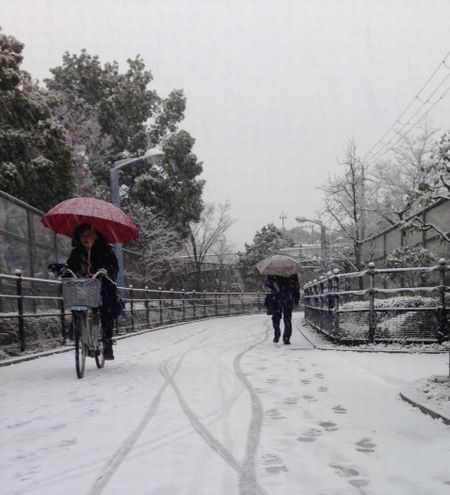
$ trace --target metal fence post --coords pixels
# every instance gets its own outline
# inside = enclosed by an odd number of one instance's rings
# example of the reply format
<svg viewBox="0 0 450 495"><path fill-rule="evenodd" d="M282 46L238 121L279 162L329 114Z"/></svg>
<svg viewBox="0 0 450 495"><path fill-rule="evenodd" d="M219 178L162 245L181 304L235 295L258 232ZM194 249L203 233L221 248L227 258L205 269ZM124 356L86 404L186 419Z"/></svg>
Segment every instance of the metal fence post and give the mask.
<svg viewBox="0 0 450 495"><path fill-rule="evenodd" d="M370 343L374 343L375 331L376 327L375 310L375 264L371 261L368 266L369 284L368 295L369 293L369 319L368 323L369 327L368 338Z"/></svg>
<svg viewBox="0 0 450 495"><path fill-rule="evenodd" d="M58 297L59 295L60 299L58 302L60 313L61 329L63 341L63 345L67 344L66 343L66 330L65 313L65 309L63 297L62 287L62 283L59 283L58 288Z"/></svg>
<svg viewBox="0 0 450 495"><path fill-rule="evenodd" d="M440 310L439 333L439 341L448 334L448 323L446 305L445 296L447 287L446 286L446 273L447 267L446 260L442 257L439 261L440 283L440 298L441 306ZM449 363L449 374L450 372L450 361Z"/></svg>
<svg viewBox="0 0 450 495"><path fill-rule="evenodd" d="M131 326L131 330L133 333L135 328L134 321L134 310L133 291L133 286L131 285L129 285L129 290L130 306Z"/></svg>
<svg viewBox="0 0 450 495"><path fill-rule="evenodd" d="M194 289L192 292L192 297L193 313L193 317L195 320L196 316L196 305L195 300L196 292Z"/></svg>
<svg viewBox="0 0 450 495"><path fill-rule="evenodd" d="M16 288L17 300L18 320L19 326L18 331L20 346L20 351L23 352L25 351L25 336L24 327L23 304L22 281L22 273L20 269L15 269L16 281Z"/></svg>
<svg viewBox="0 0 450 495"><path fill-rule="evenodd" d="M245 293L241 292L241 301L242 313L245 314L245 303L244 294Z"/></svg>
<svg viewBox="0 0 450 495"><path fill-rule="evenodd" d="M340 288L339 269L335 268L334 271L334 289L335 293L334 304L334 325L335 335L338 336L340 329L340 314L339 312L340 298L339 294Z"/></svg>
<svg viewBox="0 0 450 495"><path fill-rule="evenodd" d="M205 319L207 317L207 313L206 296L206 290L204 290L203 293L203 298L204 314Z"/></svg>
<svg viewBox="0 0 450 495"><path fill-rule="evenodd" d="M163 325L163 303L162 296L161 287L158 288L159 292L159 309L160 325Z"/></svg>
<svg viewBox="0 0 450 495"><path fill-rule="evenodd" d="M144 291L145 297L145 303L146 317L146 324L149 325L150 323L149 307L148 292L148 286L145 286L145 293Z"/></svg>
<svg viewBox="0 0 450 495"><path fill-rule="evenodd" d="M231 295L229 290L228 292L228 315L232 314L231 313Z"/></svg>
<svg viewBox="0 0 450 495"><path fill-rule="evenodd" d="M215 292L215 315L217 318L218 314L218 295L216 290Z"/></svg>
<svg viewBox="0 0 450 495"><path fill-rule="evenodd" d="M323 329L324 325L324 317L323 313L324 313L323 309L325 304L324 299L324 282L322 278L322 276L319 281L320 304L319 316L320 322L320 328Z"/></svg>
<svg viewBox="0 0 450 495"><path fill-rule="evenodd" d="M326 273L327 304L326 321L327 331L333 329L333 296L331 295L333 288L332 272L330 271Z"/></svg>
<svg viewBox="0 0 450 495"><path fill-rule="evenodd" d="M261 310L261 295L260 291L258 291L257 296L257 307L259 313Z"/></svg>
<svg viewBox="0 0 450 495"><path fill-rule="evenodd" d="M171 287L170 291L171 303L171 321L173 322L175 318L174 315L174 291Z"/></svg>
<svg viewBox="0 0 450 495"><path fill-rule="evenodd" d="M181 294L182 300L182 321L185 321L186 317L185 298L185 289L182 289L182 296Z"/></svg>

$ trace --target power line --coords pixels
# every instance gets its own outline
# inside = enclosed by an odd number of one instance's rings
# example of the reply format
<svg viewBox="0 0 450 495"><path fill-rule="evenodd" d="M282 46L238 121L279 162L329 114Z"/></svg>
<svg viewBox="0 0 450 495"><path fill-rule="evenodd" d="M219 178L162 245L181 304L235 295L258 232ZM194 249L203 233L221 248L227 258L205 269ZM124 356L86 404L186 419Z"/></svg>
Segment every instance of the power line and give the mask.
<svg viewBox="0 0 450 495"><path fill-rule="evenodd" d="M370 163L384 151L391 144L394 139L400 135L405 128L410 127L409 131L416 126L418 122L434 108L437 103L442 100L447 93L449 88L432 103L431 99L447 80L450 76L450 67L447 63L447 60L450 56L450 50L442 61L438 65L419 90L407 106L382 136L369 150L363 157L363 161ZM421 95L442 67L445 67L447 74L434 89L425 100L421 99ZM408 119L406 123L402 124L401 120L414 105L417 101L421 104ZM410 126L411 121L416 117L425 106L431 104L430 108L417 120L415 121L414 126ZM384 140L392 130L395 134L386 142ZM395 129L396 125L400 129ZM375 150L380 146L379 150Z"/></svg>

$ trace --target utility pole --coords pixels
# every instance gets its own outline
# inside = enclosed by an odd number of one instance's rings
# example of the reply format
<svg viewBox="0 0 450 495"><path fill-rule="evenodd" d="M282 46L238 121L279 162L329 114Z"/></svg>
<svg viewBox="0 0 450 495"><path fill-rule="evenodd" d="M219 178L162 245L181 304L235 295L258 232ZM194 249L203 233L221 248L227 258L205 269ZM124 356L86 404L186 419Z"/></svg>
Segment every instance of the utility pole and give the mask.
<svg viewBox="0 0 450 495"><path fill-rule="evenodd" d="M285 221L287 218L287 216L285 212L283 210L281 214L279 217L281 219L282 223L282 230L285 230Z"/></svg>

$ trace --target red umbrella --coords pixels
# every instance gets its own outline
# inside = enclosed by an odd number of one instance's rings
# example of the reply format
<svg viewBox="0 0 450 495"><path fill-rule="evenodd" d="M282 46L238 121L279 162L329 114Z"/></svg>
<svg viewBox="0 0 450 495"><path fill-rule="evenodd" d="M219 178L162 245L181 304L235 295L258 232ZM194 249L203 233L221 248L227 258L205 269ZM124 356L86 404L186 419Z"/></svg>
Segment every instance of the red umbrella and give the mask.
<svg viewBox="0 0 450 495"><path fill-rule="evenodd" d="M55 232L69 237L73 236L74 229L81 224L90 224L101 232L110 243L126 243L139 239L139 232L130 217L119 208L108 202L94 198L86 198L80 197L66 200L58 204L49 211L41 220L44 225Z"/></svg>

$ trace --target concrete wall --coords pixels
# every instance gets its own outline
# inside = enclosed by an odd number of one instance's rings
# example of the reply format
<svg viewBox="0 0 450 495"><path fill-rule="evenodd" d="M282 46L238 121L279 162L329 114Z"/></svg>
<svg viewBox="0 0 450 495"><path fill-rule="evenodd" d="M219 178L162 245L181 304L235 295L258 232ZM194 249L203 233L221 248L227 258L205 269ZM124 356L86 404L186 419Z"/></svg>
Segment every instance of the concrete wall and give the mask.
<svg viewBox="0 0 450 495"><path fill-rule="evenodd" d="M374 261L378 267L382 265L386 256L396 249L402 246L422 246L429 250L438 257L443 257L450 260L450 243L441 240L440 236L432 229L425 231L409 231L402 234L400 225L396 225L377 234L363 241L361 250L362 254L362 258L364 262ZM425 223L434 225L447 234L450 232L450 200L442 199L421 210L414 215L422 219Z"/></svg>

